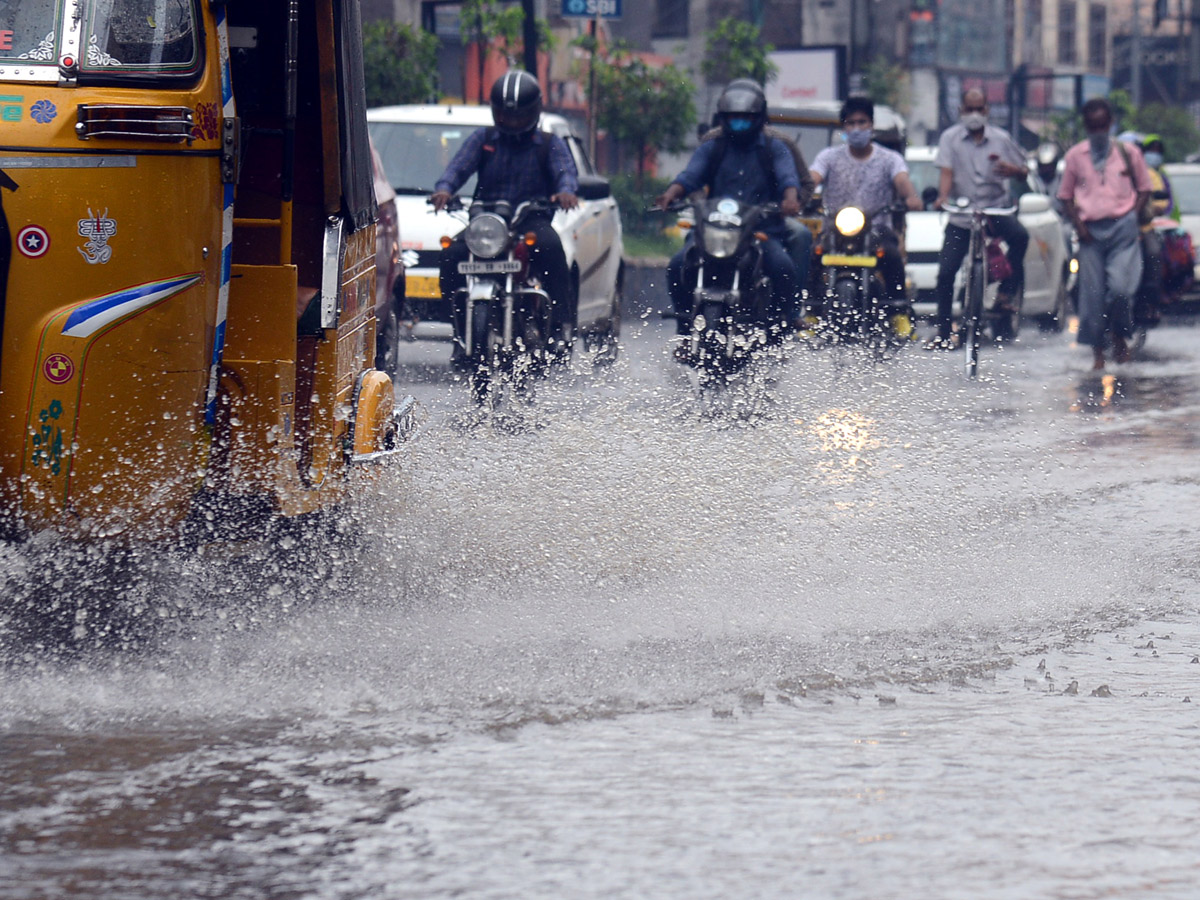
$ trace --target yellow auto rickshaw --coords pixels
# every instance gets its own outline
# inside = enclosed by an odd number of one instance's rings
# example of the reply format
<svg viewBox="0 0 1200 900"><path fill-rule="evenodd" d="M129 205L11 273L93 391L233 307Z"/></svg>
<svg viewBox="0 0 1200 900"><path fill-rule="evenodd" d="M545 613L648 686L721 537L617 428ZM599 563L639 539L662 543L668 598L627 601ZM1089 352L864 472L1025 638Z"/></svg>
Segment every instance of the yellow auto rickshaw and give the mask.
<svg viewBox="0 0 1200 900"><path fill-rule="evenodd" d="M177 528L200 508L299 515L320 509L344 495L352 468L393 456L416 424L412 399L396 403L389 377L374 368L375 203L366 123L358 0L7 0L0 9L0 529L11 535L53 529L80 534L157 534Z"/></svg>

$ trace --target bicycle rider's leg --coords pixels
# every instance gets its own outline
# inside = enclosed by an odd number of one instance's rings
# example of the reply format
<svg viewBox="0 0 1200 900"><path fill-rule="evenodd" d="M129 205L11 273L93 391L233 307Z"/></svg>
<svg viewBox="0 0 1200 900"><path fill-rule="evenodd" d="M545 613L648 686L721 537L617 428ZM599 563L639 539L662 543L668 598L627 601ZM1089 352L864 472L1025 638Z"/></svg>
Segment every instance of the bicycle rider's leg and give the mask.
<svg viewBox="0 0 1200 900"><path fill-rule="evenodd" d="M944 341L949 339L951 328L951 313L955 278L969 250L970 238L970 229L948 223L945 232L944 240L939 256L937 282L935 290L935 297L937 304L937 315L938 337Z"/></svg>
<svg viewBox="0 0 1200 900"><path fill-rule="evenodd" d="M993 217L990 221L991 232L1000 237L1008 246L1007 256L1011 267L1011 274L998 285L998 292L1000 296L1012 302L1021 296L1024 284L1024 261L1029 242L1028 232L1015 215Z"/></svg>

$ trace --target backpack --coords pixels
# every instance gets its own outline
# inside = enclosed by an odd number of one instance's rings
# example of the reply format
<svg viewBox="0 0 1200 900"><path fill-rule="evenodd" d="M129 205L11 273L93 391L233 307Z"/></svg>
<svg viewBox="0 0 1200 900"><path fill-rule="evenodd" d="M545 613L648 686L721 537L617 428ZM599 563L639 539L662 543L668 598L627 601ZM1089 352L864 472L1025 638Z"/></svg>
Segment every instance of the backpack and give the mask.
<svg viewBox="0 0 1200 900"><path fill-rule="evenodd" d="M723 133L712 139L717 145L704 172L703 183L710 189L728 150L729 142L727 136ZM774 170L774 165L769 146L769 141L775 139L769 136L766 141L755 146L758 152L760 163L767 174L770 196L775 199L779 194L777 181Z"/></svg>
<svg viewBox="0 0 1200 900"><path fill-rule="evenodd" d="M482 187L483 177L488 165L494 158L497 142L502 137L498 128L490 127L487 131L482 148L483 155L477 170L475 197L478 198ZM532 138L536 148L539 167L549 182L554 183L553 174L550 170L551 135L536 130Z"/></svg>

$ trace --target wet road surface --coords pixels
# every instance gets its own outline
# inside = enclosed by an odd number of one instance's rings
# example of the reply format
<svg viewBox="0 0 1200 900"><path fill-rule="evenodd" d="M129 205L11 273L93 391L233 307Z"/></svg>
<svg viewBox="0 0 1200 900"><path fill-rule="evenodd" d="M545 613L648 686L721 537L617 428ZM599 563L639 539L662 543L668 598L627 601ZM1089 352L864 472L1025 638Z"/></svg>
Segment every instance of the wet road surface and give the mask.
<svg viewBox="0 0 1200 900"><path fill-rule="evenodd" d="M666 354L663 323L634 314L626 319L626 352L614 366L594 371L582 357L540 387L535 405L481 419L446 368L446 344L408 345L403 380L431 412L408 466L363 485L341 530L203 554L157 548L116 560L43 542L0 551L4 596L108 597L127 611L124 637L81 652L27 647L0 633L0 899L20 898L830 897L1195 897L1200 879L1200 640L1195 551L1200 514L1200 330L1184 321L1157 330L1140 359L1097 376L1067 335L1024 334L1015 347L985 350L981 382L965 382L957 356L912 350L887 363L799 350L717 399L699 399Z"/></svg>

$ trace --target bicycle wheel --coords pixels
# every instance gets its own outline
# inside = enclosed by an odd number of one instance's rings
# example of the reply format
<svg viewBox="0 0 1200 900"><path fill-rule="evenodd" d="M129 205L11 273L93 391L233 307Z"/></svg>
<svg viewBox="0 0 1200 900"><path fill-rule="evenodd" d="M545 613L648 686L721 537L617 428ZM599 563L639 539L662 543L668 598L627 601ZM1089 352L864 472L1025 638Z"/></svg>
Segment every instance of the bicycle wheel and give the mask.
<svg viewBox="0 0 1200 900"><path fill-rule="evenodd" d="M983 264L982 260L973 260L970 267L964 300L963 320L964 330L964 347L966 359L966 373L969 378L976 378L978 369L978 355L982 325L984 291L985 287Z"/></svg>

